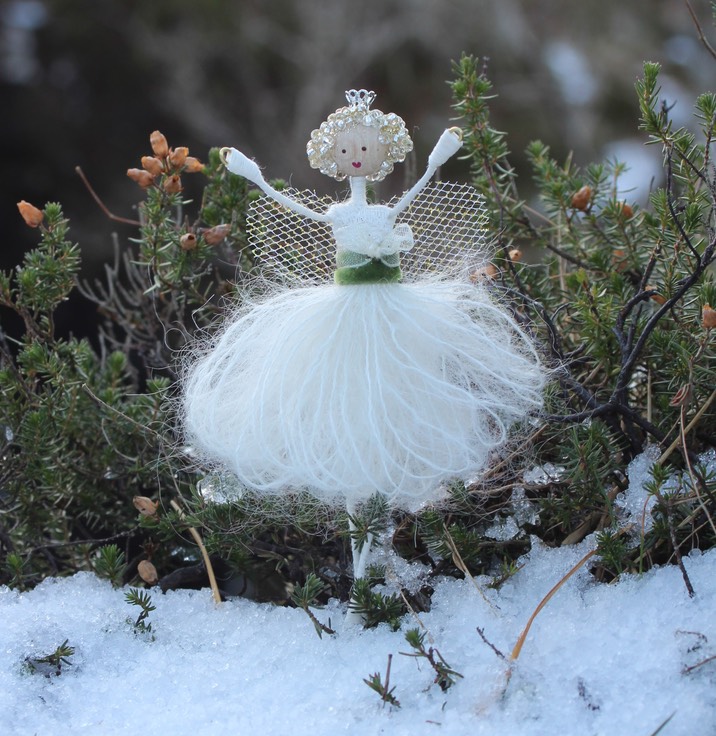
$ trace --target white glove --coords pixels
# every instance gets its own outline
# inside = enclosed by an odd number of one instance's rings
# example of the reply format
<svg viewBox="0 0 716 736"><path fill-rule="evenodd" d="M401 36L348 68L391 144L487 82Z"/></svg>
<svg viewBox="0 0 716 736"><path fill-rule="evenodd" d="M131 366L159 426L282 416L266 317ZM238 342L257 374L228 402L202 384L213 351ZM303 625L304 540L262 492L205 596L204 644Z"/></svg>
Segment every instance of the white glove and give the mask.
<svg viewBox="0 0 716 736"><path fill-rule="evenodd" d="M434 148L428 159L429 167L436 168L442 165L456 153L462 147L462 134L459 128L454 127L444 131Z"/></svg>
<svg viewBox="0 0 716 736"><path fill-rule="evenodd" d="M233 173L256 183L264 180L259 167L256 162L249 158L239 151L233 148L222 148L220 152L222 160L227 168Z"/></svg>

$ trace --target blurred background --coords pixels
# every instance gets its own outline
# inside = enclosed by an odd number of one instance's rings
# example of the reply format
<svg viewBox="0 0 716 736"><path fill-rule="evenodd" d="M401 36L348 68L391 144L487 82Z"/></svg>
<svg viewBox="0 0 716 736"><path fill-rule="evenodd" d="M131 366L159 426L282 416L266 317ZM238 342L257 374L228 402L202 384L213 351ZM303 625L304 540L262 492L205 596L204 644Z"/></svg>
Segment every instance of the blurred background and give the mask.
<svg viewBox="0 0 716 736"><path fill-rule="evenodd" d="M122 243L133 235L132 227L108 221L94 203L73 168L80 165L112 213L133 218L141 192L124 174L149 152L149 132L159 128L174 146L188 146L192 155L204 160L209 147L231 145L256 158L268 178L285 177L294 185L334 194L341 186L308 168L304 148L312 129L344 101L344 89L364 86L379 93L374 107L403 116L416 142L415 167L420 169L440 132L451 123L451 62L466 53L489 58L489 73L498 96L493 105L493 126L508 133L515 166L526 174L522 152L529 140L540 137L560 160L571 151L578 166L610 156L628 162L632 170L623 187L640 186L630 197L639 199L660 176L660 152L643 146L633 85L646 59L663 65L662 93L678 122L689 123L695 95L713 87L713 62L703 48L684 0L381 0L243 0L5 0L0 3L0 141L2 165L0 223L4 232L0 266L12 267L37 240L17 214L16 202L25 199L37 205L60 200L72 222L72 237L82 245L85 273L90 278L111 254L111 233L117 232ZM708 0L691 0L707 36L714 37ZM453 161L444 178L466 179L467 164ZM402 188L403 178L396 173L384 186Z"/></svg>

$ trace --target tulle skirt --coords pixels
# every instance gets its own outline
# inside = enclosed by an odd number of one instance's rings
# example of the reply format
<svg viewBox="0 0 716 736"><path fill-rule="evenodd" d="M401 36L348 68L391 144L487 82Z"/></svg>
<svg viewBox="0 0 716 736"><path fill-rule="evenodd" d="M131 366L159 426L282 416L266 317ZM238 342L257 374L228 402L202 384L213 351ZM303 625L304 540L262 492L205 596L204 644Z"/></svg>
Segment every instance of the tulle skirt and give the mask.
<svg viewBox="0 0 716 736"><path fill-rule="evenodd" d="M495 304L482 286L466 283L438 280L409 284L327 285L289 289L239 310L201 354L190 359L184 380L183 409L186 438L204 459L232 470L243 485L259 492L308 491L322 500L356 503L380 492L395 506L410 509L440 496L447 481L471 477L484 468L492 451L505 443L512 425L540 407L544 373L533 344L503 308Z"/></svg>

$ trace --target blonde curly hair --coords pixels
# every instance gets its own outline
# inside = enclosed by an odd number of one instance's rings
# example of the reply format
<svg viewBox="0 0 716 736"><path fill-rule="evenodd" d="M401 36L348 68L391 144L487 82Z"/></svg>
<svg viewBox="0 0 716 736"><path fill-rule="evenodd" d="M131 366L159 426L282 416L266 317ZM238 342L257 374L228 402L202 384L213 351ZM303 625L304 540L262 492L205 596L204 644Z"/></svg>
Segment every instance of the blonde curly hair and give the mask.
<svg viewBox="0 0 716 736"><path fill-rule="evenodd" d="M414 147L403 119L393 113L384 113L379 110L370 110L369 105L374 95L367 99L361 98L359 103L340 108L333 113L316 129L312 131L311 138L307 144L307 153L310 166L340 181L347 177L339 172L334 155L337 135L341 132L361 125L378 129L380 143L388 145L388 153L379 171L366 177L369 181L380 181L393 171L394 163L404 161L405 157Z"/></svg>

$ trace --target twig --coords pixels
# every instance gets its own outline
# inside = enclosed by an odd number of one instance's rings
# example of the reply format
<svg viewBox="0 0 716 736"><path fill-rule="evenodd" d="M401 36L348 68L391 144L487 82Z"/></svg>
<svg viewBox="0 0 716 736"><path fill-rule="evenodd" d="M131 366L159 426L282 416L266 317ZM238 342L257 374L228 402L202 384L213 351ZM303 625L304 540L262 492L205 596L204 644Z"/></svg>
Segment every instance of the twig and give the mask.
<svg viewBox="0 0 716 736"><path fill-rule="evenodd" d="M691 482L699 504L716 536L716 527L712 518L701 497L698 486L701 479L696 478L687 449L685 425L685 412L686 408L683 404L680 408L680 428L684 459Z"/></svg>
<svg viewBox="0 0 716 736"><path fill-rule="evenodd" d="M212 565L208 553L198 532L193 526L188 527L190 533L199 547L207 572L214 599L216 603L221 603L221 597ZM185 513L173 498L169 503L177 512L183 520L185 517Z"/></svg>
<svg viewBox="0 0 716 736"><path fill-rule="evenodd" d="M654 494L662 505L663 505L670 537L675 558L682 575L689 597L694 597L695 593L688 574L684 565L673 522L671 510L671 505L657 489Z"/></svg>
<svg viewBox="0 0 716 736"><path fill-rule="evenodd" d="M596 548L582 558L546 595L540 602L530 617L526 625L517 641L510 656L511 661L515 661L519 656L532 624L535 618L568 579L580 569L590 558L596 554L597 550Z"/></svg>
<svg viewBox="0 0 716 736"><path fill-rule="evenodd" d="M320 638L322 632L332 635L336 633L334 629L330 628L330 626L324 624L318 620L318 619L308 606L301 606L313 624Z"/></svg>
<svg viewBox="0 0 716 736"><path fill-rule="evenodd" d="M408 610L412 615L415 619L418 624L425 632L431 645L435 644L434 638L420 618L414 608L409 601L402 588L399 591L400 595Z"/></svg>
<svg viewBox="0 0 716 736"><path fill-rule="evenodd" d="M714 390L698 412L684 429L684 434L687 434L694 427L701 417L709 407L716 397L716 390ZM681 436L678 436L664 452L657 461L657 465L662 465L674 450L681 444L682 440Z"/></svg>
<svg viewBox="0 0 716 736"><path fill-rule="evenodd" d="M687 674L704 665L712 661L716 660L716 655L713 655L691 666L683 668L682 671L683 674Z"/></svg>
<svg viewBox="0 0 716 736"><path fill-rule="evenodd" d="M443 523L443 528L448 546L451 552L454 564L462 571L465 576L465 578L470 580L475 588L483 599L494 612L498 609L491 603L475 580L465 564L445 523Z"/></svg>
<svg viewBox="0 0 716 736"><path fill-rule="evenodd" d="M716 51L706 38L701 25L689 1L690 0L684 0L695 26L700 40L703 45L711 56L716 60Z"/></svg>
<svg viewBox="0 0 716 736"><path fill-rule="evenodd" d="M485 644L489 646L500 659L505 660L506 658L504 654L491 642L487 639L484 633L484 630L479 627L475 627L478 633Z"/></svg>
<svg viewBox="0 0 716 736"><path fill-rule="evenodd" d="M117 222L134 226L141 226L141 221L130 219L115 215L109 210L97 194L90 184L86 176L79 165L75 167L76 174L78 174L94 200L106 216L110 219Z"/></svg>

